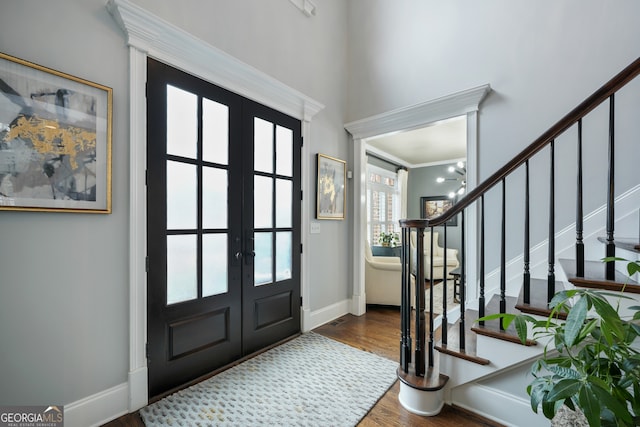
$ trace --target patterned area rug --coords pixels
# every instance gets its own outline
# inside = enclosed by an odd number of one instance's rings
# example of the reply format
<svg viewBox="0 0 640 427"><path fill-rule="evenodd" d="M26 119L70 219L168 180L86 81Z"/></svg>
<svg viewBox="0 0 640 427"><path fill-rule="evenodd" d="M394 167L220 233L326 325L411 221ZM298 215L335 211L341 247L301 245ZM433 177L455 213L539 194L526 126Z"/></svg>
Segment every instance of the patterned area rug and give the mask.
<svg viewBox="0 0 640 427"><path fill-rule="evenodd" d="M397 362L357 349L317 334L309 332L231 368L207 380L167 397L140 410L140 413L147 427L168 426L353 426L358 423L393 384L397 378Z"/></svg>

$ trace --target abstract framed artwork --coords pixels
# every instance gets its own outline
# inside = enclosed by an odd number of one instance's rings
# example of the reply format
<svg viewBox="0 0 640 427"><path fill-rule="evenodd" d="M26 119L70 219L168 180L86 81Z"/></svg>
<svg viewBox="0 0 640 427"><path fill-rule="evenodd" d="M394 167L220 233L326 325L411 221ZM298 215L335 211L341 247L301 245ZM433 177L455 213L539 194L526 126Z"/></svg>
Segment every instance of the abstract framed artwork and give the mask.
<svg viewBox="0 0 640 427"><path fill-rule="evenodd" d="M95 83L0 53L0 210L47 211L101 213L111 213L111 151L112 129L112 89Z"/></svg>
<svg viewBox="0 0 640 427"><path fill-rule="evenodd" d="M317 202L316 219L328 219L341 220L345 218L346 193L346 162L342 160L318 153L317 156Z"/></svg>
<svg viewBox="0 0 640 427"><path fill-rule="evenodd" d="M420 198L421 214L421 218L426 219L431 219L439 216L443 214L453 206L454 200L449 198L446 196L425 196ZM446 222L446 226L457 226L457 215Z"/></svg>

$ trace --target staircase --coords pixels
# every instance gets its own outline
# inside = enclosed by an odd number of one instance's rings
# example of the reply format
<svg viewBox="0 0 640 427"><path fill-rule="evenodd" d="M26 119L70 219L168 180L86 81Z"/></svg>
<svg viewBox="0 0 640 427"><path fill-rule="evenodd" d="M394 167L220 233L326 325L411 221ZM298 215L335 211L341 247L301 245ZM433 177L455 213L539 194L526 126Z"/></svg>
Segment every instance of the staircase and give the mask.
<svg viewBox="0 0 640 427"><path fill-rule="evenodd" d="M620 263L602 263L601 258L615 256L637 260L640 252L640 173L636 170L616 169L616 159L635 158L635 165L640 166L638 132L628 118L635 115L635 122L640 121L640 98L638 94L640 62L638 58L545 132L513 159L470 192L442 216L429 220L402 219L402 284L400 365L398 375L404 388L443 393L445 402L458 405L507 425L520 426L549 425L549 421L531 410L526 388L532 378L527 375L532 362L542 354L545 344L530 340L523 345L512 326L504 328L500 320L481 322L475 320L493 313L524 313L546 317L550 314L548 303L556 292L565 288L584 287L621 291L640 297L640 283L628 279ZM430 241L424 242L424 233L438 227L447 247L447 221L457 215L462 231L459 307L446 307L446 285L441 317L425 311L425 276L423 257L411 253L410 234L417 233L416 254L423 254L424 245L435 245ZM575 172L573 182L556 181L559 169ZM522 254L511 257L513 241L522 243ZM567 200L574 201L575 213L567 214ZM514 209L513 197L522 203L519 209ZM467 276L478 278L467 284ZM418 259L415 266L410 265L410 259ZM541 228L540 219L548 222ZM466 273L472 266L474 275Z"/></svg>

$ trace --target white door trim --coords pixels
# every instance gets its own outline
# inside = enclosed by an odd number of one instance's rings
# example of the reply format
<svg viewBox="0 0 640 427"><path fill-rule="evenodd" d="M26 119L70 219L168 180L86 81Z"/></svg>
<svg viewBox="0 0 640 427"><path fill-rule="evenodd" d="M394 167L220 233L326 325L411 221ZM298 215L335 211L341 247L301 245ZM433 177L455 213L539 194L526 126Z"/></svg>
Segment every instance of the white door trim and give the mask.
<svg viewBox="0 0 640 427"><path fill-rule="evenodd" d="M481 103L491 91L491 87L487 84L418 104L394 110L345 124L345 129L353 136L354 176L356 180L354 186L354 238L353 242L355 263L352 280L354 284L352 300L353 301L352 314L361 315L366 311L366 300L364 282L364 237L366 233L366 152L365 148L367 139L393 133L416 129L438 121L465 115L467 119L467 188L472 189L477 185L478 177L477 165L478 121L477 116ZM476 213L470 209L465 228L467 247L472 248L476 241ZM475 283L477 278L475 261L471 256L466 262L467 283ZM475 296L471 292L467 297L471 299Z"/></svg>
<svg viewBox="0 0 640 427"><path fill-rule="evenodd" d="M130 320L129 411L135 411L148 403L148 376L146 356L147 328L146 239L146 187L145 183L146 167L146 105L147 57L152 57L238 94L296 118L302 121L302 137L309 141L311 120L324 106L320 103L247 64L212 46L127 0L108 0L107 8L126 36L130 52L130 214L130 270L129 274L130 302L129 312ZM308 296L308 279L305 267L307 260L302 254L301 295ZM308 229L308 203L302 203L302 230ZM302 189L307 194L313 194L309 177L302 176ZM309 313L309 298L304 298L303 313ZM306 152L307 142L302 150L303 163L307 157ZM304 231L302 235L303 245L306 239ZM308 169L303 165L303 171ZM305 318L303 314L303 329Z"/></svg>

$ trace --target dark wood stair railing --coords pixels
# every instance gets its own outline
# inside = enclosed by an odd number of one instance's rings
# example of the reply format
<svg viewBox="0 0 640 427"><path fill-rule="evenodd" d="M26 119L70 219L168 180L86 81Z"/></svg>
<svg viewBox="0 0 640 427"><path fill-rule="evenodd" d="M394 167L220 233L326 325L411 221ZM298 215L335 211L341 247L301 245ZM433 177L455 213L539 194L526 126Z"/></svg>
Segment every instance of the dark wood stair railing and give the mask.
<svg viewBox="0 0 640 427"><path fill-rule="evenodd" d="M560 265L571 282L578 286L599 286L618 291L624 285L626 291L640 293L640 284L626 280L620 285L614 263L599 264L599 273L591 272L592 263L585 261L583 235L583 136L582 119L604 102L609 100L608 176L606 236L600 240L605 243L606 256L614 256L616 246L640 252L640 240L614 238L615 116L615 93L640 74L640 58L638 58L557 122L516 156L455 203L453 207L437 218L427 219L400 219L402 234L402 249L401 364L398 375L403 382L417 388L425 389L442 387L448 378L438 373L433 348L479 364L489 364L489 360L475 355L475 347L467 337L468 330L506 340L520 343L514 330L504 330L502 324L475 321L486 314L501 313L516 309L544 316L549 314L548 304L560 284L555 278L555 145L558 137L577 124L577 140L576 226L575 260L560 260ZM457 345L449 345L446 294L446 282L443 288L444 292L439 345L434 345L434 310L425 312L424 230L430 230L432 247L434 227L443 227L444 253L447 252L447 221L461 214L461 225L464 230L465 211L473 208L478 210L479 240L471 250L477 258L479 295L477 311L465 308L466 284L465 266L469 249L463 233L461 253L460 285L461 313L452 330L460 337ZM543 280L530 278L530 214L529 185L530 159L546 147L550 150L548 273L545 286L539 286ZM522 289L520 299L506 296L506 178L525 165L524 261ZM485 223L486 215L485 196L489 191L501 187L502 191L501 209L502 213L501 223L500 274L499 295L486 301L485 266ZM412 286L415 290L415 340L411 336ZM415 255L411 251L411 232L416 234ZM430 282L433 286L433 250L431 250ZM429 324L429 340L426 340L426 320ZM430 292L430 307L433 307L433 292ZM445 283L448 274L445 261L444 273ZM594 274L604 276L593 280ZM533 340L526 345L537 344Z"/></svg>

